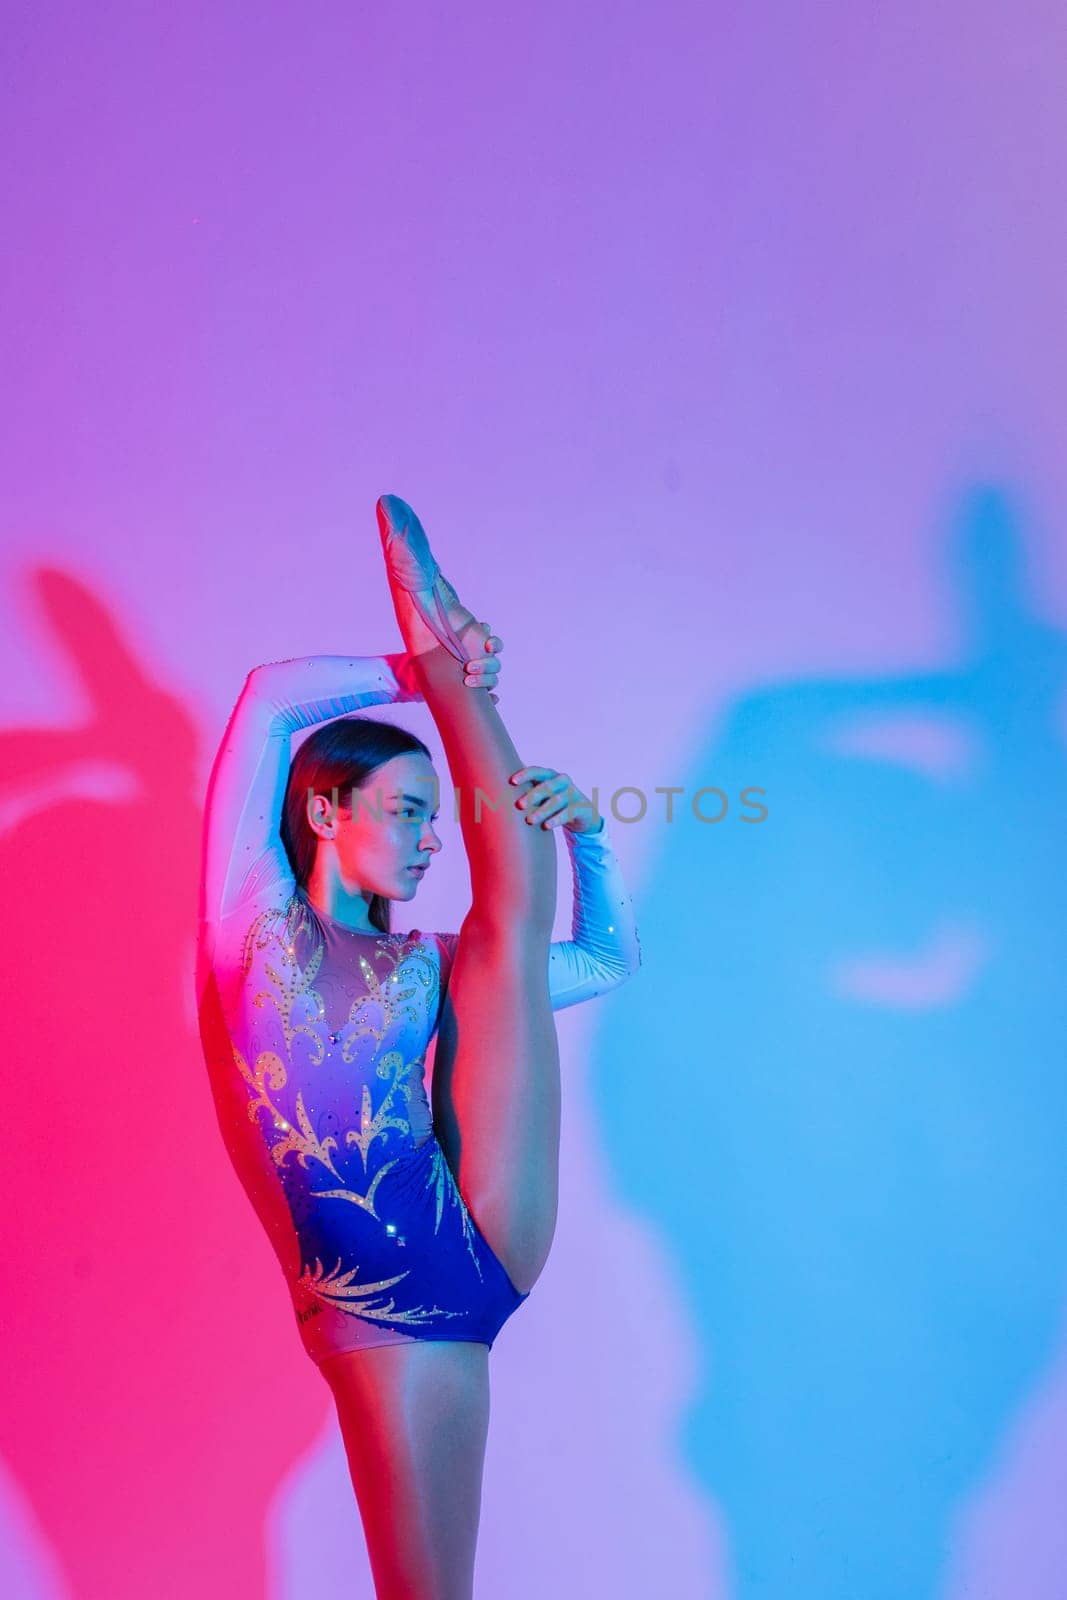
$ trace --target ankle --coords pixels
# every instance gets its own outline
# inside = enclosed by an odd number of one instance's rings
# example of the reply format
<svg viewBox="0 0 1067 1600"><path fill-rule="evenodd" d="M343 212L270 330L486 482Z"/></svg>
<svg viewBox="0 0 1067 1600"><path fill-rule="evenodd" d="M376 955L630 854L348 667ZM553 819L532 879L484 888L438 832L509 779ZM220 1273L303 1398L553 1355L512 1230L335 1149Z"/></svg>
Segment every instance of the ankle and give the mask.
<svg viewBox="0 0 1067 1600"><path fill-rule="evenodd" d="M443 651L440 641L423 619L413 601L410 593L399 586L391 586L392 596L399 626L408 654L414 658ZM426 591L420 594L421 600L426 601L431 592ZM449 651L444 650L455 663Z"/></svg>

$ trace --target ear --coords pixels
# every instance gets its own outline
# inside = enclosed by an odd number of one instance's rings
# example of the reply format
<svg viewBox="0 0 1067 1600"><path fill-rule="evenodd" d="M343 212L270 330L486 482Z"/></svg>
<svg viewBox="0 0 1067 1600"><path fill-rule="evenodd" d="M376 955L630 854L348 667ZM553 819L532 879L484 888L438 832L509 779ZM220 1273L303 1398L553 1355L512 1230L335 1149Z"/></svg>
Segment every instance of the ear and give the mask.
<svg viewBox="0 0 1067 1600"><path fill-rule="evenodd" d="M306 812L308 823L319 838L332 839L336 833L339 804L339 788L334 785L330 797L309 787L307 795Z"/></svg>

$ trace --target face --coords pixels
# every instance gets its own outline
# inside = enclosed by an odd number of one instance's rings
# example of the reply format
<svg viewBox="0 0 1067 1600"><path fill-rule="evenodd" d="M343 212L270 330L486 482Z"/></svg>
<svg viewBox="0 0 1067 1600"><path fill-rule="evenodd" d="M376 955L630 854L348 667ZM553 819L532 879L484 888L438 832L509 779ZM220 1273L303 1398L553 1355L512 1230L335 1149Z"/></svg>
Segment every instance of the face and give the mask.
<svg viewBox="0 0 1067 1600"><path fill-rule="evenodd" d="M354 808L348 813L350 793L340 792L340 809L334 817L324 796L317 796L310 819L321 839L330 838L343 884L349 893L375 893L391 900L412 900L425 873L410 869L421 864L424 868L443 844L432 823L439 816L438 779L431 760L419 751L394 757L376 769L356 793Z"/></svg>

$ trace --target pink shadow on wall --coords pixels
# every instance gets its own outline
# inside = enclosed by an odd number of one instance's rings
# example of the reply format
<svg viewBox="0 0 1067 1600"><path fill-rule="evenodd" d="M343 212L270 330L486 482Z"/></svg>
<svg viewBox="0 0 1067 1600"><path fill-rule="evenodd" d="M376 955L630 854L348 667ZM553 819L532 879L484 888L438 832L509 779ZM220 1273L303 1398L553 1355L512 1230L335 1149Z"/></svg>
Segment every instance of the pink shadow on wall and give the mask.
<svg viewBox="0 0 1067 1600"><path fill-rule="evenodd" d="M153 681L103 604L76 577L45 568L28 576L51 639L75 670L90 711L79 727L9 729L1 734L0 859L8 896L6 1134L1 1178L8 1242L3 1254L2 1452L78 1600L132 1600L167 1593L259 1600L268 1592L264 1526L276 1489L321 1430L330 1399L300 1348L278 1264L232 1174L215 1121L192 1005L201 815L196 785L198 731L180 700Z"/></svg>

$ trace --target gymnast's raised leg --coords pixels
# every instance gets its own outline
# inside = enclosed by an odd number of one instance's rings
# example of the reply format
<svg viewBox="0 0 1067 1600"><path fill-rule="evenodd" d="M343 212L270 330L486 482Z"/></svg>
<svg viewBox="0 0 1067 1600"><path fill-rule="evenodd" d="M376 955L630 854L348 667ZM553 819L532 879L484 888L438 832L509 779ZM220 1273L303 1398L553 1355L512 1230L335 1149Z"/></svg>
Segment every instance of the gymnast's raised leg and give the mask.
<svg viewBox="0 0 1067 1600"><path fill-rule="evenodd" d="M556 902L556 845L550 831L528 822L515 803L530 785L511 785L509 777L524 765L488 689L464 687L464 667L425 624L411 598L390 573L390 586L401 631L424 697L437 725L460 802L460 822L470 867L473 903L462 925L439 1032L433 1079L434 1127L468 1209L519 1291L529 1291L541 1272L551 1245L557 1217L560 1120L559 1053L548 988L548 954ZM486 630L472 619L461 640L470 658L484 648ZM487 798L476 808L478 789Z"/></svg>

